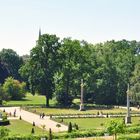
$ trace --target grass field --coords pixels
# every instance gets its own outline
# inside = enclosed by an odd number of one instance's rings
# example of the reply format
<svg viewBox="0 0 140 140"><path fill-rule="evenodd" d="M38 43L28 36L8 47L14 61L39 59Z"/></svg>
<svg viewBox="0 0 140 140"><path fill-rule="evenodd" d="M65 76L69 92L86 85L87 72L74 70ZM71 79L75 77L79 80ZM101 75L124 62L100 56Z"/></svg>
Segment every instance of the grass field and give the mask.
<svg viewBox="0 0 140 140"><path fill-rule="evenodd" d="M33 128L32 124L26 122L22 120L10 120L10 125L4 127L7 127L10 131L10 135L30 135L31 133L31 129ZM43 134L43 133L42 129L34 126L35 134Z"/></svg>
<svg viewBox="0 0 140 140"><path fill-rule="evenodd" d="M107 109L102 109L102 110L94 108L91 108L85 111L79 111L78 109L74 109L70 108L69 109L61 108L41 108L33 107L28 110L32 111L36 110L37 113L41 113L43 112L47 115L51 114L55 115L56 114L63 114L61 115L66 114L97 114L97 112L101 112L105 114L117 114L126 113L126 109L115 108Z"/></svg>
<svg viewBox="0 0 140 140"><path fill-rule="evenodd" d="M15 105L13 106L18 105L16 106L20 105L24 106L25 105L45 105L46 101L46 100L45 96L40 95L36 95L32 96L34 95L28 93L25 98L21 99L23 100L15 101L8 101L6 105L12 105L10 106ZM54 104L54 101L52 100L50 100L50 105Z"/></svg>
<svg viewBox="0 0 140 140"><path fill-rule="evenodd" d="M96 129L98 130L105 129L106 126L110 121L115 119L116 121L116 118L76 118L72 119L63 119L64 123L69 124L67 123L72 122L73 125L74 123L78 124L79 128L82 129ZM140 124L140 118L138 117L132 117L132 123L133 125ZM117 118L118 120L122 120L124 118ZM57 119L58 122L62 120Z"/></svg>

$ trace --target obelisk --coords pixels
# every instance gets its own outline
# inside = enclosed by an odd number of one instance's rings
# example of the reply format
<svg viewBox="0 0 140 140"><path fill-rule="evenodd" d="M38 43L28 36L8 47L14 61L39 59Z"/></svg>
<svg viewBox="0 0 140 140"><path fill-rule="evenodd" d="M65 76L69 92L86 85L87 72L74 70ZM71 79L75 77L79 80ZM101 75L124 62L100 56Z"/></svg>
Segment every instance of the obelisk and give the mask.
<svg viewBox="0 0 140 140"><path fill-rule="evenodd" d="M131 119L130 110L130 99L129 98L130 94L129 85L128 83L127 96L127 114L125 118L125 123L127 124L131 123Z"/></svg>
<svg viewBox="0 0 140 140"><path fill-rule="evenodd" d="M83 79L81 79L81 100L80 107L79 111L84 111L85 110L84 105L83 97L84 99L83 94L84 91L83 90L84 86Z"/></svg>

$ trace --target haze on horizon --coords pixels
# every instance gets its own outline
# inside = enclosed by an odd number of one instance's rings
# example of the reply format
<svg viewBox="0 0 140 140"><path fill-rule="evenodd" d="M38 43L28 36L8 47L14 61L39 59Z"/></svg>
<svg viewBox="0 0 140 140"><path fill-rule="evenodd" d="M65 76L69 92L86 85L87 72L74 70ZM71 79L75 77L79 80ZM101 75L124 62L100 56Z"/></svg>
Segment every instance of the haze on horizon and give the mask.
<svg viewBox="0 0 140 140"><path fill-rule="evenodd" d="M55 34L62 39L65 37L71 37L74 39L85 40L91 43L103 42L109 40L119 40L124 39L131 40L135 40L140 41L140 1L138 0L105 0L59 0L24 0L0 0L0 15L1 19L0 26L0 50L3 48L10 48L16 51L19 55L28 54L31 49L35 46L38 35L39 29L40 27L43 33Z"/></svg>

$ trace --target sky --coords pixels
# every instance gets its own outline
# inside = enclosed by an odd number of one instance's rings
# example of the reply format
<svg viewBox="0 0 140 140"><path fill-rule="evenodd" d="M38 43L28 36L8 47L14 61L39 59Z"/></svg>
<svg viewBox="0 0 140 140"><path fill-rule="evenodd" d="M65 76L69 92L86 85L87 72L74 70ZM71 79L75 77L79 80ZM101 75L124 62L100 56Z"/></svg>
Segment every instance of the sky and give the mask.
<svg viewBox="0 0 140 140"><path fill-rule="evenodd" d="M3 48L9 49L8 48L12 49L21 55L29 54L31 49L34 47L38 38L39 28L41 28L42 34L48 33L49 34L55 34L62 39L65 37L72 37L72 39L86 40L87 41L94 44L96 43L103 42L114 39L115 40L119 40L123 39L140 41L140 0L0 0L0 50Z"/></svg>

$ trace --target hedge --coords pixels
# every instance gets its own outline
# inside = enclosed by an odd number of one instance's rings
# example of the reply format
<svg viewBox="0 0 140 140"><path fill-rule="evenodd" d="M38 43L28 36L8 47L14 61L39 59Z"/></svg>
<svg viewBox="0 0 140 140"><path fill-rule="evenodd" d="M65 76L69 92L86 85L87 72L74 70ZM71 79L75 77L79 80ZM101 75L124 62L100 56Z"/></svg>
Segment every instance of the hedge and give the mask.
<svg viewBox="0 0 140 140"><path fill-rule="evenodd" d="M10 123L10 121L8 120L0 120L0 126L3 126L11 124Z"/></svg>

